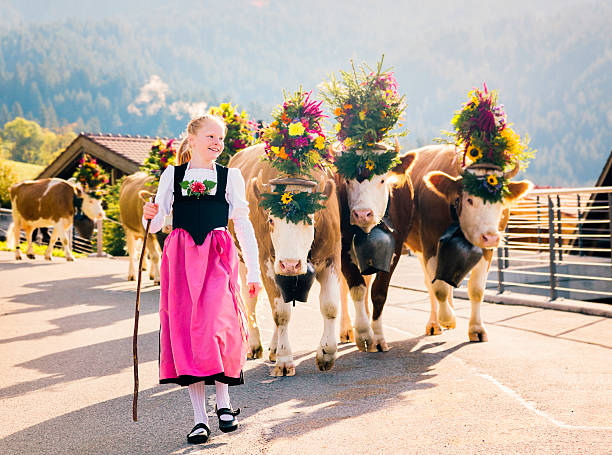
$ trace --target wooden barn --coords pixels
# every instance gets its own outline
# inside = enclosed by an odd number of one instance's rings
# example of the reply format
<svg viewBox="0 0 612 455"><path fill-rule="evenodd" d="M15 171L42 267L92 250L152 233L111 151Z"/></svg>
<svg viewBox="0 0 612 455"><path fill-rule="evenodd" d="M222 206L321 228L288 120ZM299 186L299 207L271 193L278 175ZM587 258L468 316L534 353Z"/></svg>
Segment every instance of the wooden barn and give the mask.
<svg viewBox="0 0 612 455"><path fill-rule="evenodd" d="M111 185L123 176L137 172L150 152L152 143L158 138L147 136L139 136L103 134L80 133L55 160L50 163L37 177L37 179L55 177L69 179L76 169L83 154L87 154L95 158L100 165L109 173Z"/></svg>

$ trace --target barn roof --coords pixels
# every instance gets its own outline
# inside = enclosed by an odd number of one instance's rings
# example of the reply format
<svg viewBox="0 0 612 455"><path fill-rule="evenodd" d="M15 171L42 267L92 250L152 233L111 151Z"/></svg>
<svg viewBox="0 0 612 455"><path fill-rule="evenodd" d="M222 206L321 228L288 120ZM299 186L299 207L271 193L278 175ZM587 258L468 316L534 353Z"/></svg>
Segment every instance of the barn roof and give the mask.
<svg viewBox="0 0 612 455"><path fill-rule="evenodd" d="M86 133L81 132L55 159L36 178L46 178L51 177L70 178L82 154L86 153L94 157L104 167L118 177L125 174L131 174L138 171L143 164L151 149L151 145L158 138L149 136L142 136Z"/></svg>

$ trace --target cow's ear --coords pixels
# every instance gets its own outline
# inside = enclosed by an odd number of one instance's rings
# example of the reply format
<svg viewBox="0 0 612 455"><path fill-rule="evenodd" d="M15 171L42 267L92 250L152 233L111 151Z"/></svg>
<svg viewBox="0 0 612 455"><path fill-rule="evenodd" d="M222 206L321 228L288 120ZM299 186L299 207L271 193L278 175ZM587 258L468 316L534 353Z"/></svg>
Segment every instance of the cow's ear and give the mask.
<svg viewBox="0 0 612 455"><path fill-rule="evenodd" d="M84 194L84 191L79 181L75 183L73 183L74 190L77 197L82 198L83 198Z"/></svg>
<svg viewBox="0 0 612 455"><path fill-rule="evenodd" d="M526 195L533 187L533 183L527 180L516 182L508 182L508 194L504 198L504 202L511 203L517 201Z"/></svg>
<svg viewBox="0 0 612 455"><path fill-rule="evenodd" d="M327 180L324 185L322 192L325 197L329 199L330 197L334 192L336 187L335 183L333 179L327 179Z"/></svg>
<svg viewBox="0 0 612 455"><path fill-rule="evenodd" d="M390 171L396 174L403 175L407 173L413 166L415 162L416 158L416 152L408 152L400 157L401 162Z"/></svg>
<svg viewBox="0 0 612 455"><path fill-rule="evenodd" d="M430 189L439 196L445 199L450 203L454 202L461 195L462 189L462 177L453 177L441 171L433 171L424 176L423 179L429 189Z"/></svg>
<svg viewBox="0 0 612 455"><path fill-rule="evenodd" d="M264 191L266 191L265 186L263 183L263 169L260 169L259 173L258 173L257 177L253 177L250 182L250 186L249 190L252 191L255 196L258 200L261 200L261 196Z"/></svg>

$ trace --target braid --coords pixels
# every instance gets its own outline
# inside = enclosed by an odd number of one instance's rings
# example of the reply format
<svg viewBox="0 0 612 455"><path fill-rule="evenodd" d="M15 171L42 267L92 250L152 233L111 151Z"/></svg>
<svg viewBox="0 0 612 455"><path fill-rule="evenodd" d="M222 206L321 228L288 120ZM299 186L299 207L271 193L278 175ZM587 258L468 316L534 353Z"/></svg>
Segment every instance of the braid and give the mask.
<svg viewBox="0 0 612 455"><path fill-rule="evenodd" d="M177 165L181 165L187 162L191 159L192 152L190 143L189 142L189 135L195 135L200 127L207 121L213 121L217 122L221 125L223 125L225 134L227 134L228 129L224 119L220 116L209 114L204 114L204 115L194 118L188 123L186 131L187 131L187 136L182 140L177 153Z"/></svg>

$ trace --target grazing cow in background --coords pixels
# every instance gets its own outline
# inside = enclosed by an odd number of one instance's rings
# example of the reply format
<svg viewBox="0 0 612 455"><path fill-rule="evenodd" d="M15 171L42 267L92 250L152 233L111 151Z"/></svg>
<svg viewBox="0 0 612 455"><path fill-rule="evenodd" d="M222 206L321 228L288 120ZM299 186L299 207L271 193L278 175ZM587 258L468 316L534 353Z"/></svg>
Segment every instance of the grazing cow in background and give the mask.
<svg viewBox="0 0 612 455"><path fill-rule="evenodd" d="M136 249L137 242L144 239L145 231L142 224L143 208L144 203L154 194L155 189L150 184L156 180L145 172L138 172L125 178L121 185L119 197L120 218L126 237L126 247L129 258L128 280L135 280L138 257ZM156 234L149 234L147 238L146 253L150 261L149 270L149 276L156 286L160 284L160 272L159 265L161 250Z"/></svg>
<svg viewBox="0 0 612 455"><path fill-rule="evenodd" d="M315 213L313 224L300 223L296 224L275 217L259 206L261 195L269 181L279 177L278 171L260 158L265 155L264 144L257 144L241 151L232 157L228 166L239 168L245 178L247 199L249 203L250 217L258 243L260 267L264 286L270 302L275 325L275 330L270 346L270 359L276 362L272 376L295 375L295 367L288 334L288 326L291 315L292 302L285 302L275 282L275 274L294 276L305 274L308 260L312 263L321 288L319 299L320 309L324 319L324 333L317 349L316 358L317 367L322 371L331 369L335 361L337 350L336 320L339 304L340 233L338 208L333 179L323 171L315 170L313 174L319 188L327 197L324 208ZM255 314L256 299L243 295L247 303L251 352L248 357L261 357L262 352L260 336ZM246 268L241 261L240 270L243 291L246 289Z"/></svg>
<svg viewBox="0 0 612 455"><path fill-rule="evenodd" d="M402 253L402 247L412 224L413 211L412 196L413 187L408 172L415 158L415 153L406 153L400 157L401 161L397 166L384 174L375 175L370 179L346 179L337 174L336 179L340 212L342 239L342 251L341 255L342 271L355 307L355 330L354 337L357 347L362 351L385 351L389 349L384 337L381 314L386 300L390 279ZM389 272L379 271L372 284L371 293L373 307L371 323L367 303L367 293L370 277L362 275L351 252L353 237L359 229L369 234L373 228L383 221L383 216L391 229L395 242L395 248ZM343 342L351 339L352 329L345 298L343 298L340 338ZM399 146L396 142L396 150L399 154Z"/></svg>
<svg viewBox="0 0 612 455"><path fill-rule="evenodd" d="M80 207L85 215L93 221L104 218L104 213L100 199L91 196L84 192L79 184L75 184L58 178L49 178L33 181L24 181L10 186L10 193L13 216L13 223L9 229L7 239L11 248L14 241L15 247L15 258L20 261L21 257L19 242L21 228L25 231L28 247L26 254L28 258L34 259L32 240L32 233L35 228L46 227L53 227L53 232L44 256L48 260L52 260L52 250L56 240L60 238L68 261L75 260L69 248L67 230L72 226L75 213L75 206Z"/></svg>
<svg viewBox="0 0 612 455"><path fill-rule="evenodd" d="M431 314L425 332L432 335L441 334L441 326L452 329L457 325L454 310L449 303L451 292L450 285L440 280L433 281L437 265L437 247L439 239L452 222L450 204L456 205L461 231L470 243L483 249L484 255L471 271L468 283L468 293L471 304L471 314L468 331L469 341L487 341L487 334L481 320L480 309L485 288L485 283L494 249L498 246L508 219L508 204L518 200L528 192L532 185L529 181L512 182L508 183L509 194L500 203L491 203L463 191L461 182L463 170L459 168L454 145L431 145L416 150L416 164L409 173L414 185L414 195L415 211L414 222L406 243L420 259L431 301ZM518 163L513 170L504 174L508 180L518 173Z"/></svg>

